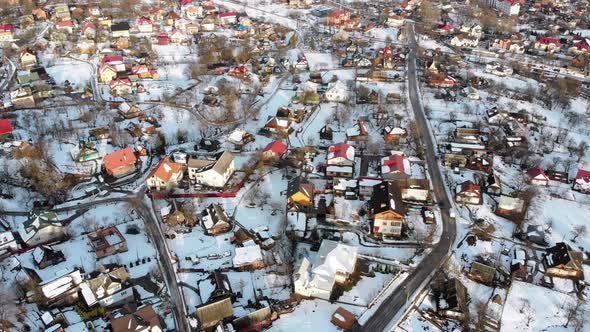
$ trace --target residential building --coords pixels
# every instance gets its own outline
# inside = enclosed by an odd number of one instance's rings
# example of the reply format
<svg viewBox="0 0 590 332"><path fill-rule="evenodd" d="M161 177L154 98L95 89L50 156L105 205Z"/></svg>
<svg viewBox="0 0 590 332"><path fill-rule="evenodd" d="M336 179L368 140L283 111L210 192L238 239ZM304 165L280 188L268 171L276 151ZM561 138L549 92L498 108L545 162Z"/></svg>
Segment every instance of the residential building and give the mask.
<svg viewBox="0 0 590 332"><path fill-rule="evenodd" d="M279 161L283 157L286 152L288 148L286 144L279 140L275 140L267 145L262 151L262 160L267 161L275 161L273 162Z"/></svg>
<svg viewBox="0 0 590 332"><path fill-rule="evenodd" d="M19 55L18 61L20 65L23 69L28 69L37 66L37 55L28 49L24 49Z"/></svg>
<svg viewBox="0 0 590 332"><path fill-rule="evenodd" d="M234 311L232 306L231 297L225 297L225 298L207 303L201 305L197 307L194 314L198 321L201 330L214 330L214 327L221 323L225 320L234 317Z"/></svg>
<svg viewBox="0 0 590 332"><path fill-rule="evenodd" d="M304 258L301 264L294 275L294 283L295 293L305 297L329 300L334 286L338 284L342 285L346 284L356 268L358 256L358 248L329 240L323 240L313 265L307 258Z"/></svg>
<svg viewBox="0 0 590 332"><path fill-rule="evenodd" d="M463 204L480 205L482 202L482 196L481 187L469 180L464 182L460 185L456 187L455 201L458 203Z"/></svg>
<svg viewBox="0 0 590 332"><path fill-rule="evenodd" d="M137 158L131 148L129 147L120 150L112 153L105 156L103 160L103 165L105 170L107 174L113 177L120 177L131 174L136 170L136 166Z"/></svg>
<svg viewBox="0 0 590 332"><path fill-rule="evenodd" d="M116 267L100 273L93 273L94 276L80 284L80 293L86 306L90 308L96 305L106 308L111 308L118 307L126 303L133 302L135 298L132 287L129 287L130 274L125 267Z"/></svg>
<svg viewBox="0 0 590 332"><path fill-rule="evenodd" d="M187 164L189 177L193 181L197 184L218 188L224 187L235 171L234 155L227 151L216 154L213 160L207 159L198 159L190 158Z"/></svg>
<svg viewBox="0 0 590 332"><path fill-rule="evenodd" d="M162 332L163 330L162 324L160 318L151 305L148 305L138 309L134 312L121 317L111 318L111 324L112 332Z"/></svg>
<svg viewBox="0 0 590 332"><path fill-rule="evenodd" d="M372 227L372 235L378 237L393 237L398 238L402 235L406 213L404 204L401 197L401 190L397 184L393 182L383 182L374 186L370 204L370 216L373 220Z"/></svg>
<svg viewBox="0 0 590 332"><path fill-rule="evenodd" d="M201 212L200 218L202 226L207 234L215 236L219 234L229 232L227 231L231 230L232 223L230 218L225 211L222 205L217 203L218 204L211 204Z"/></svg>
<svg viewBox="0 0 590 332"><path fill-rule="evenodd" d="M130 35L130 26L128 22L122 21L124 22L115 23L110 26L111 30L111 34L113 38L124 37L129 37Z"/></svg>
<svg viewBox="0 0 590 332"><path fill-rule="evenodd" d="M388 180L393 180L406 179L411 176L411 167L409 159L401 152L397 151L391 151L391 154L381 159L381 170L382 178Z"/></svg>
<svg viewBox="0 0 590 332"><path fill-rule="evenodd" d="M52 266L64 261L65 261L65 257L62 251L55 250L49 246L45 245L40 245L35 248L32 253L34 263L39 269L43 269L49 266Z"/></svg>
<svg viewBox="0 0 590 332"><path fill-rule="evenodd" d="M243 247L239 247L235 249L235 254L233 258L233 267L238 270L253 270L262 268L267 264L265 264L261 249L259 245L248 245Z"/></svg>
<svg viewBox="0 0 590 332"><path fill-rule="evenodd" d="M348 144L344 143L339 143L329 147L328 152L326 164L326 176L331 177L347 177L349 178L354 176L355 159L355 148Z"/></svg>
<svg viewBox="0 0 590 332"><path fill-rule="evenodd" d="M313 208L314 202L314 193L315 185L306 178L300 175L292 179L288 184L287 191L288 203L297 208L298 210L307 211Z"/></svg>
<svg viewBox="0 0 590 332"><path fill-rule="evenodd" d="M158 190L169 190L177 186L183 177L183 170L181 164L173 162L167 157L161 161L151 173L147 176L146 182L147 186L151 189Z"/></svg>
<svg viewBox="0 0 590 332"><path fill-rule="evenodd" d="M65 239L65 228L58 219L57 214L53 212L46 212L44 213L34 214L26 221L19 225L18 230L19 235L24 243L29 247L47 243L56 242Z"/></svg>
<svg viewBox="0 0 590 332"><path fill-rule="evenodd" d="M549 182L549 178L548 177L545 173L543 169L538 166L536 166L526 171L526 174L530 183L534 185L545 186L547 186Z"/></svg>
<svg viewBox="0 0 590 332"><path fill-rule="evenodd" d="M573 186L573 189L587 194L590 193L590 171L581 169L579 169L576 175ZM0 137L2 136L1 131L0 129ZM0 123L0 127L1 129L1 125Z"/></svg>
<svg viewBox="0 0 590 332"><path fill-rule="evenodd" d="M28 291L27 296L28 301L39 303L47 307L70 306L76 303L79 298L78 290L79 285L83 282L84 278L80 270L74 270L70 272L67 271L48 281L43 281L37 285L37 291Z"/></svg>
<svg viewBox="0 0 590 332"><path fill-rule="evenodd" d="M563 242L559 242L553 247L548 248L543 258L543 263L547 275L555 277L579 280L584 279L583 266L582 266L584 255L582 252L575 251L567 244Z"/></svg>

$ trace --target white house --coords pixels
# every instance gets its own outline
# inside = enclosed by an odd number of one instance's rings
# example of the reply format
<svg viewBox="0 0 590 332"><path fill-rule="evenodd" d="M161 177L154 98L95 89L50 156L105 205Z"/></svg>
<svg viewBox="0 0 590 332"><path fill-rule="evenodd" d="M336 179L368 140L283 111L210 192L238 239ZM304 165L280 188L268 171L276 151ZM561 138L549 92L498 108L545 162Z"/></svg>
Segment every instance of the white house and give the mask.
<svg viewBox="0 0 590 332"><path fill-rule="evenodd" d="M35 215L23 223L19 225L18 232L24 243L28 246L33 246L60 240L65 236L65 231L63 225L59 222L55 213L51 212Z"/></svg>
<svg viewBox="0 0 590 332"><path fill-rule="evenodd" d="M164 158L146 179L146 183L149 188L159 190L167 190L177 186L182 179L183 175L181 164L173 162L168 158Z"/></svg>
<svg viewBox="0 0 590 332"><path fill-rule="evenodd" d="M326 101L333 102L340 102L338 103L346 102L349 98L349 93L347 88L345 84L341 81L337 81L326 91L325 96Z"/></svg>
<svg viewBox="0 0 590 332"><path fill-rule="evenodd" d="M517 0L488 0L488 4L492 7L502 12L506 15L511 16L519 15L520 9L520 2Z"/></svg>
<svg viewBox="0 0 590 332"><path fill-rule="evenodd" d="M461 48L465 47L472 48L477 47L480 41L476 38L465 36L457 35L452 38L450 42L452 46L458 47Z"/></svg>
<svg viewBox="0 0 590 332"><path fill-rule="evenodd" d="M220 188L224 186L235 171L234 155L227 151L225 151L216 155L216 160L202 159L196 159L190 158L188 162L188 170L189 178L197 184L213 187Z"/></svg>
<svg viewBox="0 0 590 332"><path fill-rule="evenodd" d="M344 284L350 276L355 271L358 255L358 248L333 241L327 240L323 240L320 248L317 254L317 260L313 266L307 258L304 258L294 277L294 281L295 293L305 297L314 297L329 300L333 288L335 284Z"/></svg>

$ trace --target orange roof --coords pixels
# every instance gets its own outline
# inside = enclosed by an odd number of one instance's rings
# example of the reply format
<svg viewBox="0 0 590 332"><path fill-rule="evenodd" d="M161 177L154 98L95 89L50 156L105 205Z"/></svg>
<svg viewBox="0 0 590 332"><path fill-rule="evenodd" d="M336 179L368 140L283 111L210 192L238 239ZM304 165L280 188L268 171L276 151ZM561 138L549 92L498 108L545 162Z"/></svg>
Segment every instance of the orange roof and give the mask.
<svg viewBox="0 0 590 332"><path fill-rule="evenodd" d="M161 161L157 167L151 173L148 178L154 176L161 180L165 182L169 181L173 175L179 173L182 166L178 163L171 162L168 157Z"/></svg>
<svg viewBox="0 0 590 332"><path fill-rule="evenodd" d="M127 147L127 148L109 154L104 157L104 168L111 171L120 167L126 166L135 165L137 159L131 148Z"/></svg>

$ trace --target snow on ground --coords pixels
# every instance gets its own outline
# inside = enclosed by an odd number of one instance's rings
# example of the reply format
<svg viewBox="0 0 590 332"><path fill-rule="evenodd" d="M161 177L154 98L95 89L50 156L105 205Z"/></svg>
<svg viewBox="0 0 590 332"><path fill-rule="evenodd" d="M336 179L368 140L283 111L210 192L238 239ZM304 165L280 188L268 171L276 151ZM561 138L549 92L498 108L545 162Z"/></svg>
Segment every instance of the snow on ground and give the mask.
<svg viewBox="0 0 590 332"><path fill-rule="evenodd" d="M575 297L568 295L549 289L518 281L514 281L508 294L502 316L502 326L501 331L544 331L548 330L553 331L571 331L572 327L564 328L566 322L567 310L570 306L574 305L576 301Z"/></svg>
<svg viewBox="0 0 590 332"><path fill-rule="evenodd" d="M333 303L321 300L306 300L296 307L293 313L281 315L279 320L275 321L269 330L275 332L294 331L320 331L324 332L337 331L341 330L330 322L330 317L338 307L342 307L347 310L357 315L363 310L362 307Z"/></svg>

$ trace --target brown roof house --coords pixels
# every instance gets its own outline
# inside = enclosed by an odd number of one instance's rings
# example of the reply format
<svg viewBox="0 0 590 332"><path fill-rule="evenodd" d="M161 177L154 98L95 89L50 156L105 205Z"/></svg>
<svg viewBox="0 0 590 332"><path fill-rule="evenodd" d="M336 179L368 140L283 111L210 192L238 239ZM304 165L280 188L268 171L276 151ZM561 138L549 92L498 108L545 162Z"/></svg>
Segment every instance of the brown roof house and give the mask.
<svg viewBox="0 0 590 332"><path fill-rule="evenodd" d="M339 306L332 315L331 319L331 323L344 330L349 330L353 327L356 322L356 318L354 314L347 310Z"/></svg>
<svg viewBox="0 0 590 332"><path fill-rule="evenodd" d="M80 293L87 307L92 307L97 304L102 307L109 308L115 308L121 306L126 303L134 301L135 299L132 287L129 287L129 282L130 276L128 271L123 267L118 267L111 270L100 273L94 277L83 282L80 286Z"/></svg>
<svg viewBox="0 0 590 332"><path fill-rule="evenodd" d="M210 303L202 305L196 309L195 314L199 322L199 330L204 330L209 329L215 326L219 323L225 320L234 316L234 313L230 297L226 297L226 298Z"/></svg>
<svg viewBox="0 0 590 332"><path fill-rule="evenodd" d="M101 258L119 253L126 252L128 249L126 240L116 226L113 226L88 234L88 238L90 245L96 254L97 258Z"/></svg>
<svg viewBox="0 0 590 332"><path fill-rule="evenodd" d="M489 285L494 281L496 270L494 267L478 262L474 262L471 267L470 271L468 275L473 280L480 282L484 284Z"/></svg>
<svg viewBox="0 0 590 332"><path fill-rule="evenodd" d="M456 187L456 191L455 200L458 203L469 204L474 205L478 205L482 203L482 196L481 187L469 180L464 182L459 186Z"/></svg>
<svg viewBox="0 0 590 332"><path fill-rule="evenodd" d="M574 279L579 280L584 278L582 265L583 259L583 252L573 251L570 246L563 242L559 242L554 247L548 248L543 260L547 275L556 277Z"/></svg>
<svg viewBox="0 0 590 332"><path fill-rule="evenodd" d="M118 318L111 319L111 328L113 332L159 332L163 331L162 325L159 317L150 304L139 309L133 313L128 314Z"/></svg>
<svg viewBox="0 0 590 332"><path fill-rule="evenodd" d="M211 204L206 208L205 208L201 214L200 218L202 225L208 235L216 235L228 232L231 228L231 222L230 218L225 211L221 204Z"/></svg>

